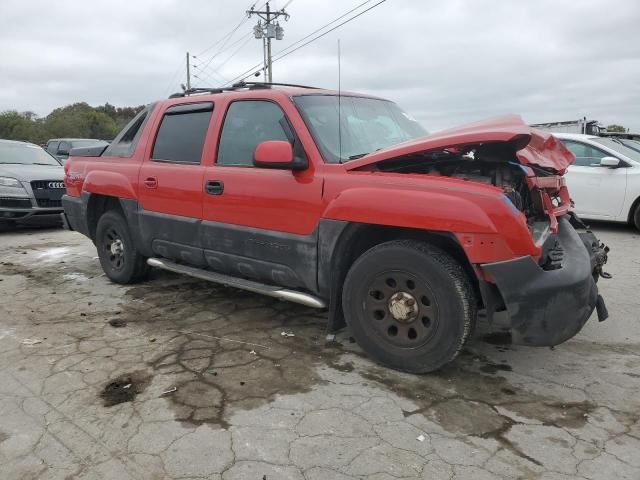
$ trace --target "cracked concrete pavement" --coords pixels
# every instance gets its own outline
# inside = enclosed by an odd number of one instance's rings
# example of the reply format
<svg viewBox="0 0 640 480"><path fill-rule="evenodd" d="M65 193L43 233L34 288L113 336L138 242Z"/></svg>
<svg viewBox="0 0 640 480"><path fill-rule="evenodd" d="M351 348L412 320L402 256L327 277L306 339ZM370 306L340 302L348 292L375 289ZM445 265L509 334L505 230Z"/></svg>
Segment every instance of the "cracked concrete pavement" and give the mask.
<svg viewBox="0 0 640 480"><path fill-rule="evenodd" d="M595 230L613 249L608 269L615 279L600 282L612 317L601 325L593 317L580 335L553 350L504 345L481 324L458 360L438 373L420 376L397 373L371 363L344 332L327 345L323 313L272 299L157 271L144 283L126 288L110 283L101 272L92 243L81 235L56 229L24 229L0 234L0 479L304 479L308 480L502 478L583 479L640 479L640 294L640 253L638 233L627 227L597 224Z"/></svg>

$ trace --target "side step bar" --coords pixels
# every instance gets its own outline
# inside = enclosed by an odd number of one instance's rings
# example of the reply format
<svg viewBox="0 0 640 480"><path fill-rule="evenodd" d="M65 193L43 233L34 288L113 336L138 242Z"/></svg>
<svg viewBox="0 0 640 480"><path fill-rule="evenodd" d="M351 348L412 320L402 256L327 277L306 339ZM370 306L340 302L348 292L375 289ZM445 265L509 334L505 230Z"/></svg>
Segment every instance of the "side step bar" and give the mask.
<svg viewBox="0 0 640 480"><path fill-rule="evenodd" d="M178 273L240 289L249 291L297 303L314 308L326 308L326 303L318 297L305 293L274 286L230 276L206 270L175 263L165 259L155 258L149 258L146 263L151 266Z"/></svg>

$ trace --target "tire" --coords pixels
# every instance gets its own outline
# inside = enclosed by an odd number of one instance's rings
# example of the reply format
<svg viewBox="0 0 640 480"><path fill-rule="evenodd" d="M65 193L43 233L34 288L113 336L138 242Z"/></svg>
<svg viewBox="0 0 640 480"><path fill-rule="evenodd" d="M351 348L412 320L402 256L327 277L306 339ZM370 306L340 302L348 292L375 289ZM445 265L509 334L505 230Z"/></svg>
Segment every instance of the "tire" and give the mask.
<svg viewBox="0 0 640 480"><path fill-rule="evenodd" d="M4 221L0 221L0 233L13 231L17 229L17 224L13 222Z"/></svg>
<svg viewBox="0 0 640 480"><path fill-rule="evenodd" d="M640 230L640 202L639 202L634 211L632 219L633 225L634 225L636 229Z"/></svg>
<svg viewBox="0 0 640 480"><path fill-rule="evenodd" d="M359 346L376 361L391 368L412 373L424 373L436 370L454 359L460 351L472 330L476 315L476 299L469 277L459 263L439 248L418 241L403 240L384 243L372 248L360 256L351 267L345 279L342 301L346 319Z"/></svg>
<svg viewBox="0 0 640 480"><path fill-rule="evenodd" d="M146 263L146 258L139 253L132 240L125 218L118 212L111 210L103 214L99 219L96 230L96 245L100 262L103 269L108 278L117 283L122 284L134 283L144 278L150 269Z"/></svg>

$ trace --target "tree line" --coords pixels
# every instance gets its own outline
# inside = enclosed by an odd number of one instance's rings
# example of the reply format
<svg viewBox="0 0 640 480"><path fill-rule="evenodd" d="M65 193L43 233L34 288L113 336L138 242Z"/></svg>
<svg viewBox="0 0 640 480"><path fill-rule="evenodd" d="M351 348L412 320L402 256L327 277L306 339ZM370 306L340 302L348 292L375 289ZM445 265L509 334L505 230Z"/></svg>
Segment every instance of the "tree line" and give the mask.
<svg viewBox="0 0 640 480"><path fill-rule="evenodd" d="M116 107L108 103L102 106L94 107L82 102L57 108L45 117L39 117L33 112L20 112L13 110L5 111L0 113L0 139L5 139L27 141L38 144L44 144L49 138L91 138L109 140L113 139L117 134L144 106L130 107Z"/></svg>

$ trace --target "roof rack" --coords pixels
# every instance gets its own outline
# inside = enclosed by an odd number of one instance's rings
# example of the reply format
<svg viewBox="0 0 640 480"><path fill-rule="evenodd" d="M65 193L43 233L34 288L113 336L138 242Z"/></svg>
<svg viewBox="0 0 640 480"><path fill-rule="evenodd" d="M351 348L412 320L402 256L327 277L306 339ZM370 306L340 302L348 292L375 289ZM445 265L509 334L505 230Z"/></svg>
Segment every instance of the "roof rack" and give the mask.
<svg viewBox="0 0 640 480"><path fill-rule="evenodd" d="M169 98L180 98L195 94L217 94L226 91L233 91L245 88L251 90L264 89L268 89L274 86L284 86L311 89L318 89L318 87L308 86L296 84L271 82L248 82L240 81L229 87L203 88L193 88L180 92L175 93L170 95Z"/></svg>
<svg viewBox="0 0 640 480"><path fill-rule="evenodd" d="M310 86L297 84L286 83L272 82L249 82L241 81L234 84L233 83L233 87L240 88L252 87L257 88L269 88L272 86L284 86L301 88L312 89L319 89L319 87Z"/></svg>

